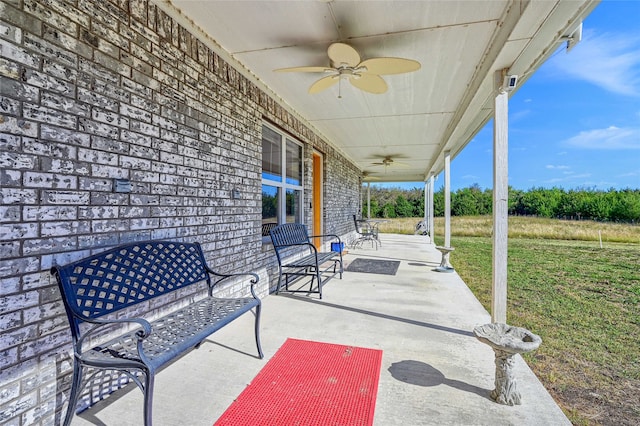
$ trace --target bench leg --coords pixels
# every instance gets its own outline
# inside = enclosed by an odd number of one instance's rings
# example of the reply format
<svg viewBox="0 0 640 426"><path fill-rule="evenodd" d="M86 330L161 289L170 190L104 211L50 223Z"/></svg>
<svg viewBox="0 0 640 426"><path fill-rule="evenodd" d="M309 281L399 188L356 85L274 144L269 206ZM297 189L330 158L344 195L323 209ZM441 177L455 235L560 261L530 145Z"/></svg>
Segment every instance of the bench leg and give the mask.
<svg viewBox="0 0 640 426"><path fill-rule="evenodd" d="M82 384L83 367L79 364L77 360L74 360L73 373L72 384L69 397L68 405L66 413L63 424L64 426L68 426L71 422L72 418L75 413L78 400L80 392L81 382Z"/></svg>
<svg viewBox="0 0 640 426"><path fill-rule="evenodd" d="M154 372L148 371L144 371L143 374L145 374L144 395L144 426L152 426L152 404L153 398L154 376Z"/></svg>
<svg viewBox="0 0 640 426"><path fill-rule="evenodd" d="M289 273L284 273L285 289L285 291L288 291L289 289L288 285L289 281Z"/></svg>
<svg viewBox="0 0 640 426"><path fill-rule="evenodd" d="M280 268L278 280L278 283L276 289L276 295L279 294L280 288L281 288L281 284L283 272L281 266Z"/></svg>
<svg viewBox="0 0 640 426"><path fill-rule="evenodd" d="M260 322L261 308L261 304L256 305L255 324L255 337L259 358L263 360L264 356L261 346L260 337Z"/></svg>
<svg viewBox="0 0 640 426"><path fill-rule="evenodd" d="M318 281L318 287L319 299L322 299L322 282L320 273L319 266L316 266L316 271L315 269L317 279ZM313 277L312 279L312 285L313 283ZM313 288L309 289L312 290L312 289Z"/></svg>

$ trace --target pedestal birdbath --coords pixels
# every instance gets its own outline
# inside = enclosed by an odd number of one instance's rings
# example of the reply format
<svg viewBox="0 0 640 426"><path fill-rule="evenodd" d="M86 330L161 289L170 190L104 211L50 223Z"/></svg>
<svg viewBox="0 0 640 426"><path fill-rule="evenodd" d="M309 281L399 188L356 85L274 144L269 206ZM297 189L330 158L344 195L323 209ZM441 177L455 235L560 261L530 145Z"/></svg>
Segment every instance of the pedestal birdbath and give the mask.
<svg viewBox="0 0 640 426"><path fill-rule="evenodd" d="M541 338L537 335L524 328L510 326L503 323L493 323L480 326L474 328L473 333L480 341L491 346L495 354L495 388L491 393L491 398L498 403L506 405L521 405L521 396L517 388L516 381L513 370L515 363L514 355L536 350L542 342Z"/></svg>
<svg viewBox="0 0 640 426"><path fill-rule="evenodd" d="M454 268L449 261L449 254L455 249L452 247L436 246L436 249L441 252L442 256L440 265L434 269L438 272L445 272L449 273L454 272Z"/></svg>

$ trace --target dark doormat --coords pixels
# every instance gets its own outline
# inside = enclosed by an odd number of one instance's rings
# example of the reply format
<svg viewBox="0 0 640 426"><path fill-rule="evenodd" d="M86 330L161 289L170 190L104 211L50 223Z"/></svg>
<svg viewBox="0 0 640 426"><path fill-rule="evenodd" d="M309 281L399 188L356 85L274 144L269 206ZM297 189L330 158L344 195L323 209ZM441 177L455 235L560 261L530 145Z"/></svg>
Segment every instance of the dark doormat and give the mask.
<svg viewBox="0 0 640 426"><path fill-rule="evenodd" d="M399 261L395 261L361 258L357 258L347 266L346 271L353 272L368 273L390 275L395 275L401 262Z"/></svg>

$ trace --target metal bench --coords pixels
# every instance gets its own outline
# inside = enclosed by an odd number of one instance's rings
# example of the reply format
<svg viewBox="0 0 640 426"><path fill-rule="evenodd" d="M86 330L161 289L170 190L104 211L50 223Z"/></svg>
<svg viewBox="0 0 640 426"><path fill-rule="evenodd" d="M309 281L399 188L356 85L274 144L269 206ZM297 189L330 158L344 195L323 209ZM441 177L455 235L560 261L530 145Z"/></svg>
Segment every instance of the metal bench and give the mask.
<svg viewBox="0 0 640 426"><path fill-rule="evenodd" d="M330 234L309 236L305 225L298 223L288 223L277 226L269 231L279 266L279 278L276 293L282 289L282 279L284 274L285 291L293 292L318 293L321 299L323 282L322 274L333 268L333 275L338 274L342 280L343 268L342 250L343 244L337 235ZM309 290L289 290L289 276L299 277L304 276L311 276L311 280ZM330 238L333 243L340 248L338 251L323 252L319 251L312 242L310 238ZM312 290L315 278L318 283L316 291ZM329 264L324 269L320 267ZM339 271L336 270L339 265Z"/></svg>
<svg viewBox="0 0 640 426"><path fill-rule="evenodd" d="M243 314L255 308L255 339L259 357L263 358L259 334L261 302L254 290L259 278L255 273L227 274L216 273L208 267L201 246L197 243L187 243L163 241L148 241L123 245L66 265L53 267L51 272L57 279L71 329L74 353L73 378L64 425L69 425L76 409L81 392L91 377L84 377L88 371L119 370L144 392L144 423L148 426L152 425L152 402L155 373L163 366L191 349L196 348L210 335ZM207 283L209 296L189 303L161 318L150 321L130 312L148 308L150 300L179 290L183 294L192 289L195 295L197 288L191 286ZM250 281L247 297L231 298L213 297L213 290L221 281L236 278ZM114 325L130 325L130 330L117 337L101 338L107 342L89 343L109 331L113 332ZM143 303L142 308L135 306Z"/></svg>

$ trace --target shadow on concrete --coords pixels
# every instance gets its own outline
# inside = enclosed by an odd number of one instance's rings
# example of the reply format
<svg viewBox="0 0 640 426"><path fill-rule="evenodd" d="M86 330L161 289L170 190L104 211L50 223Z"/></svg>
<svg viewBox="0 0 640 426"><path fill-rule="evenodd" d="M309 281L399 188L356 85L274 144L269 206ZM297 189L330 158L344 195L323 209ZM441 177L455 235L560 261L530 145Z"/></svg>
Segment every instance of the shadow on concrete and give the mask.
<svg viewBox="0 0 640 426"><path fill-rule="evenodd" d="M473 393L490 400L490 394L491 390L483 388L457 380L448 379L437 369L430 365L420 361L412 360L405 360L391 364L388 370L395 379L413 385L425 387L430 387L442 385L446 385L465 392Z"/></svg>
<svg viewBox="0 0 640 426"><path fill-rule="evenodd" d="M472 332L425 322L405 318L372 311L365 310L348 306L325 302L321 300L301 297L289 294L282 294L281 292L280 297L285 297L299 301L325 306L331 308L339 309L357 313L390 320L397 321L418 326L461 335L476 338Z"/></svg>
<svg viewBox="0 0 640 426"><path fill-rule="evenodd" d="M369 258L391 260L397 260L406 262L410 265L417 266L425 266L429 265L438 266L441 262L436 262L405 258L395 257L389 254L381 255L372 254L367 252L357 251L359 252L355 252L349 253L349 255L364 258ZM347 261L345 258L345 264Z"/></svg>

